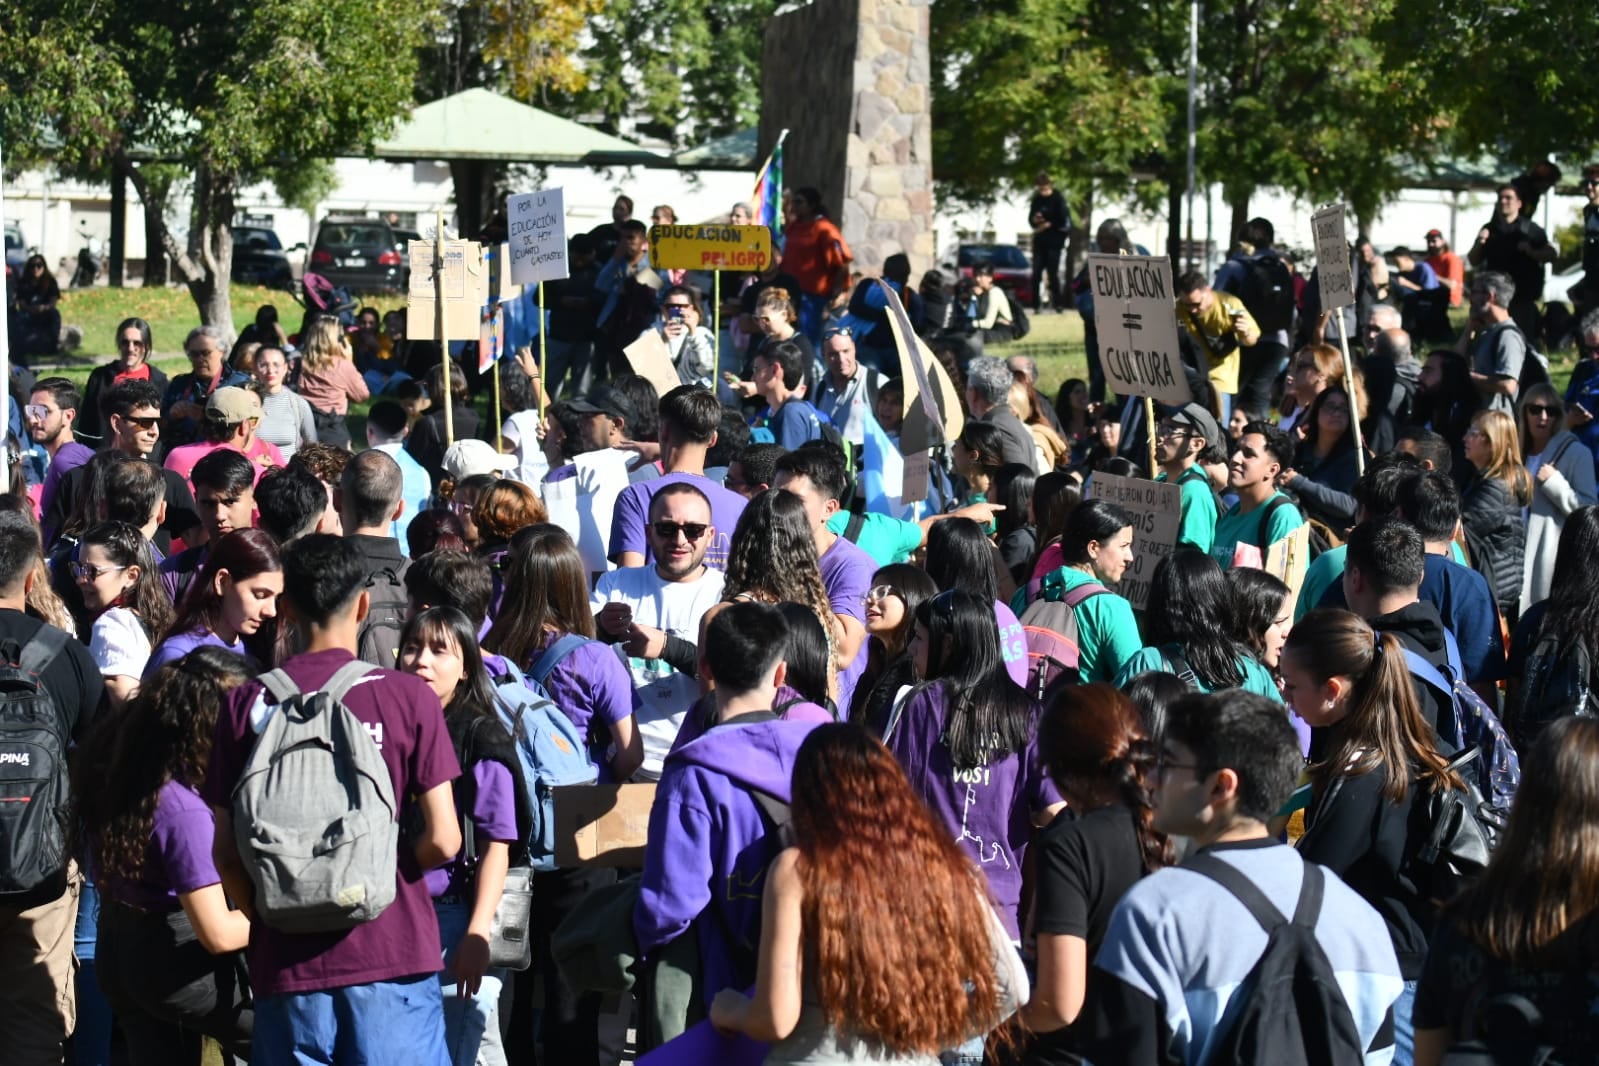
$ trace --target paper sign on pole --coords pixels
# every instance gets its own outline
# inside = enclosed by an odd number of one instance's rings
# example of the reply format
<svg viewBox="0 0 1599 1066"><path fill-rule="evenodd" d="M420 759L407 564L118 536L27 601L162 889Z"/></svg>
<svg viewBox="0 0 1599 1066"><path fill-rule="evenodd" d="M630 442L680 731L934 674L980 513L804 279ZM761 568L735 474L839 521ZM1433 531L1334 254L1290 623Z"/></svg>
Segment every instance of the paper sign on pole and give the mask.
<svg viewBox="0 0 1599 1066"><path fill-rule="evenodd" d="M678 371L673 364L667 344L657 331L650 330L624 349L624 354L633 372L650 381L659 396L665 396L668 392L682 384Z"/></svg>
<svg viewBox="0 0 1599 1066"><path fill-rule="evenodd" d="M1310 558L1310 525L1303 523L1282 539L1274 543L1264 552L1262 568L1282 580L1290 589L1289 602L1297 602L1300 590L1303 584Z"/></svg>
<svg viewBox="0 0 1599 1066"><path fill-rule="evenodd" d="M510 281L520 286L570 277L564 214L564 194L561 188L510 195L507 200L507 221L510 252Z"/></svg>
<svg viewBox="0 0 1599 1066"><path fill-rule="evenodd" d="M1145 609L1154 572L1160 561L1174 550L1181 518L1181 490L1178 484L1125 477L1096 472L1089 479L1090 497L1116 503L1134 515L1133 560L1125 572L1117 590L1137 609Z"/></svg>
<svg viewBox="0 0 1599 1066"><path fill-rule="evenodd" d="M772 258L771 235L769 227L754 225L668 225L652 227L649 234L651 264L658 269L675 269L705 271L733 270L754 272L766 269Z"/></svg>
<svg viewBox="0 0 1599 1066"><path fill-rule="evenodd" d="M1170 261L1164 257L1089 254L1088 267L1094 298L1094 316L1099 343L1101 364L1114 391L1126 395L1149 396L1158 402L1175 405L1188 402L1192 397L1181 360Z"/></svg>
<svg viewBox="0 0 1599 1066"><path fill-rule="evenodd" d="M1330 311L1352 305L1355 301L1348 242L1346 237L1344 207L1340 204L1324 207L1313 214L1312 221L1322 310Z"/></svg>
<svg viewBox="0 0 1599 1066"><path fill-rule="evenodd" d="M446 240L444 244L444 272L445 329L448 339L470 340L479 337L483 306L488 300L488 275L481 245L466 240ZM437 340L433 259L436 245L430 240L410 241L408 248L410 271L407 309L408 337L419 340Z"/></svg>

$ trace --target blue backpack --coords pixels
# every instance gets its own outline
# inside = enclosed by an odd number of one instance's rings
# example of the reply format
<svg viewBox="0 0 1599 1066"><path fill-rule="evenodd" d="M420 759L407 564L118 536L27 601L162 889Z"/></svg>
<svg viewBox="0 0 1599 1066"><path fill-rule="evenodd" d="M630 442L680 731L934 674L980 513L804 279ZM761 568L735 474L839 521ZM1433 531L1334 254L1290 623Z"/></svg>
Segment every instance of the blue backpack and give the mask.
<svg viewBox="0 0 1599 1066"><path fill-rule="evenodd" d="M555 844L554 789L561 786L595 783L598 772L577 726L552 701L542 683L560 660L587 641L584 637L569 635L558 639L534 664L531 677L525 676L511 661L505 660L506 672L494 678L499 714L511 733L526 782L532 817L527 843L530 865L537 870L555 870Z"/></svg>
<svg viewBox="0 0 1599 1066"><path fill-rule="evenodd" d="M1475 749L1480 755L1469 767L1483 796L1494 810L1502 816L1508 816L1521 777L1518 756L1495 712L1467 685L1458 643L1446 628L1445 633L1447 664L1442 671L1407 647L1405 655L1411 675L1444 696L1453 709L1453 730L1441 732L1441 739L1455 746L1457 750Z"/></svg>

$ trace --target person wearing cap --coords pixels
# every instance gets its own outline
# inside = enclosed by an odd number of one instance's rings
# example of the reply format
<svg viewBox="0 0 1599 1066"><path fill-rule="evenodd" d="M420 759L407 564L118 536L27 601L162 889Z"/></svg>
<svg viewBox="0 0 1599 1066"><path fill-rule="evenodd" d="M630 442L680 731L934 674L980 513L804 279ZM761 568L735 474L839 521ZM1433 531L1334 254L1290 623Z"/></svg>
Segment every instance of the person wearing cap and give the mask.
<svg viewBox="0 0 1599 1066"><path fill-rule="evenodd" d="M1224 461L1226 444L1219 425L1209 411L1199 404L1190 402L1174 409L1168 409L1158 423L1155 454L1161 470L1154 480L1173 482L1180 487L1180 519L1175 548L1191 548L1209 554L1213 545L1219 512L1216 495L1201 461Z"/></svg>
<svg viewBox="0 0 1599 1066"><path fill-rule="evenodd" d="M1452 251L1448 242L1440 230L1432 229L1424 236L1428 255L1425 263L1431 267L1440 284L1449 291L1449 307L1461 307L1464 297L1464 262L1459 255Z"/></svg>
<svg viewBox="0 0 1599 1066"><path fill-rule="evenodd" d="M164 466L192 481L191 474L196 464L207 455L221 448L231 448L246 455L260 472L283 465L285 461L279 448L259 437L257 430L262 414L261 399L253 389L237 386L225 386L212 393L205 403L201 442L180 446L168 453Z"/></svg>
<svg viewBox="0 0 1599 1066"><path fill-rule="evenodd" d="M392 521L391 536L402 543L411 521L427 509L432 495L432 481L427 472L403 447L410 429L404 408L394 400L379 400L369 409L366 430L368 447L388 454L400 467L402 482L402 497L405 507L401 515ZM450 454L446 452L446 464L448 468ZM480 444L488 448L484 442L469 442Z"/></svg>
<svg viewBox="0 0 1599 1066"><path fill-rule="evenodd" d="M579 420L585 452L596 452L612 449L623 452L621 445L630 439L632 429L639 424L639 414L632 400L621 390L612 385L596 390L587 397L570 401L567 405ZM659 477L659 471L653 463L641 461L636 468L629 467L629 483L637 483ZM629 460L637 458L636 452L625 452Z"/></svg>
<svg viewBox="0 0 1599 1066"><path fill-rule="evenodd" d="M470 477L481 475L500 477L515 467L517 459L513 455L496 452L488 442L475 439L459 440L446 451L442 465L446 477L457 484Z"/></svg>

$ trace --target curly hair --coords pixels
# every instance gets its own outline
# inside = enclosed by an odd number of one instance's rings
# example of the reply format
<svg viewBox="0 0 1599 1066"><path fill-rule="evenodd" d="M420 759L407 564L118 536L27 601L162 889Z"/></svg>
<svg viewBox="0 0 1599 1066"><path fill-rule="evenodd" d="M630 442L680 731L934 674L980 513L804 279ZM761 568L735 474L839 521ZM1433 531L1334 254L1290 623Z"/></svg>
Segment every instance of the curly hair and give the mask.
<svg viewBox="0 0 1599 1066"><path fill-rule="evenodd" d="M223 695L249 680L254 672L246 659L221 647L203 646L162 667L142 688L120 716L109 718L93 731L72 762L75 808L91 854L97 883L104 892L112 881L136 881L144 868L160 791L168 781L196 789L206 773Z"/></svg>
<svg viewBox="0 0 1599 1066"><path fill-rule="evenodd" d="M999 1024L999 988L988 931L987 899L980 875L921 800L892 754L859 724L825 724L810 733L800 747L794 763L792 818L797 874L805 895L800 909L807 967L815 960L814 984L826 1019L836 1032L881 1045L891 1055L934 1055L965 1040L974 1031L988 1032Z"/></svg>
<svg viewBox="0 0 1599 1066"><path fill-rule="evenodd" d="M749 500L737 523L730 544L723 598L730 601L744 594L773 603L792 602L813 608L830 634L839 631L821 575L813 535L801 498L782 490L768 489Z"/></svg>

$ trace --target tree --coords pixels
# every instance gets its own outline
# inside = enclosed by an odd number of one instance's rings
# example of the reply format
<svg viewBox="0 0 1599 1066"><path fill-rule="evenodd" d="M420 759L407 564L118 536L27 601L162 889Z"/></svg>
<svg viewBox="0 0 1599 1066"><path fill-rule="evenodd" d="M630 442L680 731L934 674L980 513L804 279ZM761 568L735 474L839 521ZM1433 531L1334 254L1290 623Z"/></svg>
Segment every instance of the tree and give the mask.
<svg viewBox="0 0 1599 1066"><path fill-rule="evenodd" d="M0 107L0 137L24 147L24 157L75 169L122 164L146 205L163 199L134 155L182 164L192 175L192 208L185 242L180 243L165 217L160 218L160 240L195 300L203 323L232 328L228 284L232 255L231 225L238 190L271 174L343 151L369 149L410 105L417 53L432 15L408 0L124 0L111 4L87 0L9 0L0 16L0 84L21 88Z"/></svg>

